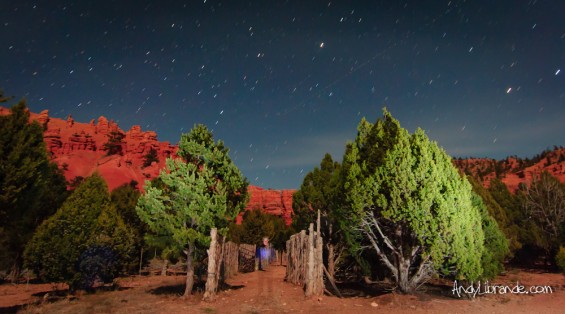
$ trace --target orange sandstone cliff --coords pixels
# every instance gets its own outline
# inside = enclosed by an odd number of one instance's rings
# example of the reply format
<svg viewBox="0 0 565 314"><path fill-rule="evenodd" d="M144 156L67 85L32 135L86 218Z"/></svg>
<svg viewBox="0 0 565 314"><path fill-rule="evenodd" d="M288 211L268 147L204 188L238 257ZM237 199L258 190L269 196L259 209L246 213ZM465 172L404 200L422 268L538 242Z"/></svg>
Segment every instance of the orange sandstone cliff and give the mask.
<svg viewBox="0 0 565 314"><path fill-rule="evenodd" d="M524 183L528 184L535 176L539 176L542 172L546 171L557 178L562 182L565 182L565 148L561 147L554 147L553 150L547 150L530 159L526 158L519 158L515 156L510 157L500 160L485 158L454 159L454 164L467 175L471 175L479 180L487 188L493 178L498 178L508 186L509 190L513 192L517 190L520 184Z"/></svg>
<svg viewBox="0 0 565 314"><path fill-rule="evenodd" d="M106 181L110 190L134 180L138 182L138 187L143 188L144 182L158 176L160 170L165 167L165 161L167 157L176 157L177 146L169 143L158 141L156 131L142 131L141 127L137 125L132 126L130 130L124 131L114 122L102 116L87 123L76 122L70 115L66 120L50 117L48 110L44 110L38 114L30 112L30 121L36 121L44 127L44 138L47 149L52 159L63 170L68 183L77 177L88 177L97 171ZM292 196L295 190L267 190L254 186L249 186L250 200L245 210L260 209L267 213L282 217L287 224L291 224L292 204ZM145 156L152 150L156 150L159 161L144 167ZM113 144L120 153L109 155L108 144L111 138L115 138ZM9 109L0 106L0 115L6 115L10 113ZM241 214L237 219L241 223Z"/></svg>

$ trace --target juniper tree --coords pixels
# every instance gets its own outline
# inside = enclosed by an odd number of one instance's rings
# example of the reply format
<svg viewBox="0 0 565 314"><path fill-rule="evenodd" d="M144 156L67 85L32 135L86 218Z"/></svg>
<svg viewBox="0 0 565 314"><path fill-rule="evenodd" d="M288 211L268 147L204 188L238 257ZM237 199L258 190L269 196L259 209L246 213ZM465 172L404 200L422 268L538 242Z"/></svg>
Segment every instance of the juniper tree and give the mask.
<svg viewBox="0 0 565 314"><path fill-rule="evenodd" d="M482 228L484 235L484 250L481 259L481 266L483 270L480 279L492 279L504 270L504 264L505 258L510 254L509 246L509 242L505 235L499 226L497 220L493 218L489 212L488 208L479 194L473 192L472 199L472 204L480 212Z"/></svg>
<svg viewBox="0 0 565 314"><path fill-rule="evenodd" d="M118 187L111 192L111 200L122 220L130 229L134 236L134 250L137 252L141 251L140 257L136 257L128 267L128 272L132 273L142 262L142 257L145 243L143 242L147 227L139 218L136 212L136 208L137 202L141 194L141 192L136 188L138 183L133 179L130 183L124 184Z"/></svg>
<svg viewBox="0 0 565 314"><path fill-rule="evenodd" d="M535 176L530 185L522 188L519 192L521 202L523 210L528 216L528 221L534 225L530 228L533 243L543 249L547 258L554 264L554 257L559 249L565 242L565 184L562 183L548 172L544 171L540 176Z"/></svg>
<svg viewBox="0 0 565 314"><path fill-rule="evenodd" d="M26 265L45 281L66 282L72 291L82 288L89 289L97 277L108 281L118 275L132 258L134 240L134 236L130 229L126 226L111 203L106 183L98 174L94 174L83 182L65 201L55 214L41 224L26 247L25 254Z"/></svg>
<svg viewBox="0 0 565 314"><path fill-rule="evenodd" d="M54 163L50 162L43 138L43 129L37 122L29 123L30 114L23 99L11 108L9 115L0 116L0 268L11 266L11 276L13 281L17 280L23 261L23 255L24 247L31 237L36 227L45 219L54 213L67 196L66 181L62 173ZM9 100L2 96L0 90L0 100Z"/></svg>
<svg viewBox="0 0 565 314"><path fill-rule="evenodd" d="M334 162L330 154L325 154L319 166L315 168L305 176L299 190L294 193L293 198L293 217L292 226L295 231L307 230L310 223L314 223L317 218L317 212L320 211L321 215L321 232L326 245L328 260L328 272L334 278L335 274L336 263L339 259L341 254L337 253L343 248L339 230L338 217L336 209L340 206L339 201L340 182L339 177L340 165L338 162Z"/></svg>
<svg viewBox="0 0 565 314"><path fill-rule="evenodd" d="M245 212L242 218L243 218L241 225L231 225L229 231L230 239L236 243L239 243L261 245L264 237L273 238L275 234L275 225L274 216L263 212L259 209L253 209Z"/></svg>
<svg viewBox="0 0 565 314"><path fill-rule="evenodd" d="M141 220L145 222L153 233L162 236L166 236L173 240L178 246L183 247L187 258L187 274L185 296L191 293L194 282L194 259L196 251L204 249L209 245L209 236L211 228L216 227L219 233L225 235L227 231L228 224L242 211L248 199L247 194L247 181L230 159L228 150L221 141L214 142L212 134L204 125L197 125L187 134L183 134L179 143L178 159L167 158L166 163L166 168L160 172L159 179L162 183L157 185L146 181L146 193L138 201L137 212Z"/></svg>
<svg viewBox="0 0 565 314"><path fill-rule="evenodd" d="M434 273L439 272L457 279L474 280L482 275L481 259L484 248L484 235L482 231L480 214L471 202L471 186L458 172L452 164L449 156L425 135L424 130L418 129L412 136L384 109L384 118L373 124L363 119L359 125L356 140L347 147L344 159L345 192L347 207L342 226L347 231L349 241L357 250L370 247L389 271L398 287L402 292L411 292Z"/></svg>
<svg viewBox="0 0 565 314"><path fill-rule="evenodd" d="M511 255L516 251L521 248L521 244L519 241L519 233L518 226L515 225L510 216L511 209L503 208L492 194L490 189L483 188L483 185L472 176L466 176L467 180L471 183L474 194L475 192L480 198L482 202L474 202L481 211L482 216L482 207L486 207L489 216L496 220L497 229L499 229L503 232L505 237L508 241L509 252ZM494 180L496 180L501 183L506 191L506 187L502 182L497 179L491 180L491 188Z"/></svg>

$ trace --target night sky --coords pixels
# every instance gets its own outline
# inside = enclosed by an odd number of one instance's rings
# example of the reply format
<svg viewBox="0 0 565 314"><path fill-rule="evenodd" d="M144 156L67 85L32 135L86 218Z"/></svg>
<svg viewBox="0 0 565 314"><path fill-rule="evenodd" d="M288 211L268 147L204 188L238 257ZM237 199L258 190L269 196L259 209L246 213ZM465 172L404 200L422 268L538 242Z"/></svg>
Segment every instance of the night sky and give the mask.
<svg viewBox="0 0 565 314"><path fill-rule="evenodd" d="M502 158L511 155L531 157L545 149L565 144L565 1L269 1L142 1L54 1L1 0L0 5L0 87L9 95L27 99L29 108L36 113L47 108L52 117L65 118L70 113L76 121L87 122L102 115L115 120L124 131L137 124L158 133L159 140L177 143L182 132L188 132L195 123L205 123L231 150L231 157L252 184L270 188L298 188L305 174L318 164L327 151L340 162L346 141L355 139L357 122L364 116L373 123L380 116L385 105L410 133L420 126L451 155Z"/></svg>

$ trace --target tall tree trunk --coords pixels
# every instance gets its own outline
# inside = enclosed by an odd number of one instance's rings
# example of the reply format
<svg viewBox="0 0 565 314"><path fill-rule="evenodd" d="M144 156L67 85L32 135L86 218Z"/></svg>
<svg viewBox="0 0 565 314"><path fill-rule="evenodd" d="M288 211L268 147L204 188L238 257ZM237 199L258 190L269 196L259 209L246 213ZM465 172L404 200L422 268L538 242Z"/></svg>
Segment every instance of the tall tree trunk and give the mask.
<svg viewBox="0 0 565 314"><path fill-rule="evenodd" d="M406 293L411 293L413 290L412 282L410 276L409 272L410 268L410 262L402 257L399 259L398 268L398 274L397 283L399 288L401 292Z"/></svg>
<svg viewBox="0 0 565 314"><path fill-rule="evenodd" d="M194 249L193 245L189 242L188 245L188 249L189 250L185 251L187 256L187 271L186 286L185 291L183 297L187 297L191 294L194 283L194 269L192 257Z"/></svg>

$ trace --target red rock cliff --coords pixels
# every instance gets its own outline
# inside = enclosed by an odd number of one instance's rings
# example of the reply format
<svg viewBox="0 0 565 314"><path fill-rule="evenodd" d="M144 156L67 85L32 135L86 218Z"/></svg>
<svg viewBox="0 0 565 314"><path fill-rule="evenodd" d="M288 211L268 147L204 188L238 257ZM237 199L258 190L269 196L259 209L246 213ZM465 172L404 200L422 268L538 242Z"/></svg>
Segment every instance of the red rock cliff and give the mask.
<svg viewBox="0 0 565 314"><path fill-rule="evenodd" d="M560 147L556 147L552 150L545 151L531 159L525 159L514 157L510 157L500 160L485 158L454 159L454 164L465 173L473 176L482 182L485 187L488 187L492 179L497 177L508 186L509 190L513 192L516 191L521 183L530 183L535 175L536 177L544 171L547 171L562 182L565 182L565 148Z"/></svg>
<svg viewBox="0 0 565 314"><path fill-rule="evenodd" d="M137 125L132 126L130 130L125 132L114 122L102 116L96 121L92 120L88 123L77 123L70 115L66 120L50 117L48 110L44 110L38 114L30 113L30 121L36 121L45 128L44 137L47 149L53 161L57 163L64 171L65 178L70 181L78 176L87 177L98 171L106 181L111 190L134 179L142 189L145 180L157 177L160 170L165 167L165 161L168 156L176 157L177 146L166 142L159 142L155 131L142 131L141 127ZM246 210L258 208L268 213L283 217L287 224L291 224L292 202L292 195L295 190L267 190L254 186L249 186L250 200ZM143 167L144 157L153 148L157 153L159 162L155 162L147 167ZM105 145L111 137L118 139L115 144L121 150L121 154L108 155L108 149ZM0 115L9 114L9 109L0 106ZM241 223L241 215L237 218Z"/></svg>
<svg viewBox="0 0 565 314"><path fill-rule="evenodd" d="M139 126L133 126L129 131L125 132L113 121L102 116L98 118L96 123L93 119L88 123L75 122L70 114L66 120L49 117L49 111L45 110L38 114L30 113L30 120L35 120L44 127L44 139L52 160L58 164L64 171L65 176L69 182L77 176L87 177L98 171L106 180L110 190L133 180L137 181L142 188L146 179L151 179L157 176L160 169L164 167L166 158L176 154L177 147L167 142L158 142L156 133L151 131L142 131ZM144 168L145 157L152 148L156 151L159 161ZM113 144L120 153L108 155L108 143L111 137L117 139ZM0 114L8 114L9 110L1 107Z"/></svg>
<svg viewBox="0 0 565 314"><path fill-rule="evenodd" d="M245 210L254 210L259 209L269 214L282 217L287 225L290 225L292 221L292 197L295 191L296 190L277 190L263 189L263 188L250 185L248 189L250 196L249 202ZM243 214L242 212L237 218L237 223L241 223Z"/></svg>

